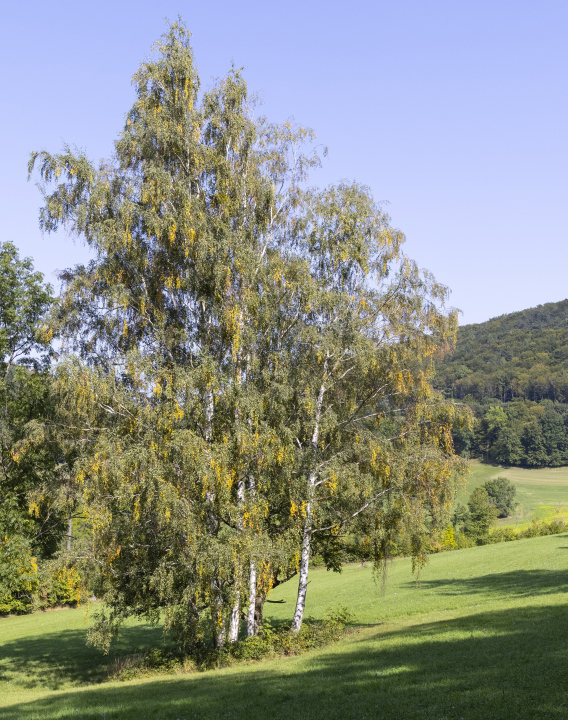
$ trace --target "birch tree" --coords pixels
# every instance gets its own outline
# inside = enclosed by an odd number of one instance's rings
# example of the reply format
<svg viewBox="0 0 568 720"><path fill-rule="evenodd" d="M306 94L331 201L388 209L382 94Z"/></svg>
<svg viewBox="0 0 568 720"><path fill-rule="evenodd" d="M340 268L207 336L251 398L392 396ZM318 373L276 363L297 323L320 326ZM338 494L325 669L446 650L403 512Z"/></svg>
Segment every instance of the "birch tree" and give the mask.
<svg viewBox="0 0 568 720"><path fill-rule="evenodd" d="M218 648L238 638L241 618L246 617L248 634L257 633L263 604L271 587L299 573L299 590L293 630L301 628L313 539L329 546L352 522L368 523L378 561L386 541L384 526L412 525L418 558L421 536L448 503L453 456L450 437L451 407L433 399L428 380L429 362L437 347L451 337L456 318L442 310L447 291L401 254L402 234L394 230L365 187L346 183L322 191L306 190L307 172L319 164L311 131L291 124L273 125L260 116L239 71L235 69L202 94L186 29L174 23L133 78L137 97L115 146L115 156L99 166L67 146L61 154L33 153L29 169L38 171L45 200L39 223L46 233L64 226L92 247L93 261L62 273L63 291L52 322L68 355L57 371L62 426L75 447L83 448L75 471L94 530L94 556L107 573L107 615L100 618L94 638L107 648L113 633L129 614L156 619L165 607L167 625L188 645L211 633Z"/></svg>
<svg viewBox="0 0 568 720"><path fill-rule="evenodd" d="M112 616L102 621L103 643L127 614L144 612L153 617L164 604L169 608L168 625L179 629L184 637L195 636L203 608L209 608L216 646L237 638L242 596L254 606L255 585L251 593L246 581L261 571L261 554L251 548L262 546L260 516L266 506L262 480L277 438L263 420L263 399L252 379L259 363L257 315L266 326L270 312L257 301L270 278L272 259L299 198L299 185L318 157L300 152L311 132L292 125L274 126L254 116L255 105L239 72L234 69L208 92L201 94L187 31L175 23L134 78L137 96L111 160L97 167L85 156L66 147L61 154L33 153L29 170L38 169L45 202L39 221L44 231L52 232L62 225L91 245L94 261L62 273L63 293L52 323L64 341L69 359L59 367L60 398L68 434L84 448L77 472L95 528L95 553L108 572L107 602Z"/></svg>
<svg viewBox="0 0 568 720"><path fill-rule="evenodd" d="M456 418L456 407L435 396L430 384L433 356L455 333L455 313L443 310L449 292L402 253L403 234L395 230L364 186L344 183L323 191L308 191L280 253L285 260L273 285L282 296L272 318L278 329L270 362L274 368L271 390L274 430L283 445L291 513L302 525L296 556L299 585L292 630L300 630L306 601L310 555L314 539L331 549L355 523L371 538L371 552L378 565L385 557L393 535L405 531L410 537L416 562L424 561L424 540L437 523L446 520L453 494L453 481L463 468L453 452L450 429Z"/></svg>

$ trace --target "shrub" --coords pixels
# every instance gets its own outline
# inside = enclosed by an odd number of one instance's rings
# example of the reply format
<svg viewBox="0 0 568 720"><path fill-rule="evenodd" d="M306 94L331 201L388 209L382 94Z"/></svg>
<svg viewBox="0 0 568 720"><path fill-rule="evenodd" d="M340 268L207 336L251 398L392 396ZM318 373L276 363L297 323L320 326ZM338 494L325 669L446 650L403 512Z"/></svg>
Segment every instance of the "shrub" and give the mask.
<svg viewBox="0 0 568 720"><path fill-rule="evenodd" d="M207 645L199 645L189 654L185 654L175 649L154 649L145 654L113 660L108 669L109 676L116 679L129 680L141 675L147 675L152 672L169 673L184 673L231 666L239 662L258 661L268 657L289 656L300 654L308 650L323 646L339 639L351 616L346 608L327 613L323 620L305 619L299 633L292 633L287 626L274 627L265 620L261 635L249 637L219 650Z"/></svg>
<svg viewBox="0 0 568 720"><path fill-rule="evenodd" d="M475 540L476 544L485 544L487 540L487 536L491 527L494 523L497 516L497 511L494 506L490 503L488 494L484 487L481 486L474 489L469 498L468 502L469 516L466 520L464 525L465 533Z"/></svg>
<svg viewBox="0 0 568 720"><path fill-rule="evenodd" d="M0 615L15 614L23 614L29 612L32 608L33 593L36 591L38 583L36 558L32 556L31 552L18 537L12 538L5 537L0 544Z"/></svg>
<svg viewBox="0 0 568 720"><path fill-rule="evenodd" d="M464 549L472 547L476 545L475 541L469 536L462 532L455 534L455 540L457 545L457 549Z"/></svg>
<svg viewBox="0 0 568 720"><path fill-rule="evenodd" d="M38 589L34 596L34 609L44 609L61 605L66 605L76 607L86 600L87 594L87 589L77 565L71 563L64 557L60 557L53 560L47 561L40 565L38 576Z"/></svg>
<svg viewBox="0 0 568 720"><path fill-rule="evenodd" d="M566 528L557 520L548 523L537 520L533 520L528 528L520 532L518 536L525 538L529 538L549 535L558 534L566 531Z"/></svg>
<svg viewBox="0 0 568 720"><path fill-rule="evenodd" d="M488 543L497 543L501 542L512 541L518 539L517 534L515 530L512 526L507 526L494 529L489 533Z"/></svg>
<svg viewBox="0 0 568 720"><path fill-rule="evenodd" d="M452 525L448 525L442 534L441 539L441 550L450 550L454 549L458 547L457 541L456 541L454 529Z"/></svg>

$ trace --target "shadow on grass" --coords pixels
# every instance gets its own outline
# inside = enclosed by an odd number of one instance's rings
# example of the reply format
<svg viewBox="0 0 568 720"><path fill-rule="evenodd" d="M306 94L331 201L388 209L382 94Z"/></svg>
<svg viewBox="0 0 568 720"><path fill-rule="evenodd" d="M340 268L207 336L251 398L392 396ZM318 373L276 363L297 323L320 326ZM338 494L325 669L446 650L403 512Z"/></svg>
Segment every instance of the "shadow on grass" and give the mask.
<svg viewBox="0 0 568 720"><path fill-rule="evenodd" d="M407 587L415 587L417 583L419 588L438 591L439 594L448 595L477 594L490 594L495 597L502 596L512 597L537 596L557 592L568 591L568 570L538 570L518 570L507 572L489 574L470 578L423 580L408 582Z"/></svg>
<svg viewBox="0 0 568 720"><path fill-rule="evenodd" d="M74 629L21 638L12 642L2 644L0 655L0 681L10 681L13 686L19 686L26 689L41 688L56 690L69 684L78 685L101 682L107 679L107 667L113 660L167 644L160 626L139 626L124 628L119 639L114 645L109 655L105 656L100 650L86 645L86 629Z"/></svg>
<svg viewBox="0 0 568 720"><path fill-rule="evenodd" d="M535 607L483 613L364 636L355 635L342 644L315 654L271 664L257 664L226 671L179 677L165 676L130 684L96 687L54 695L0 711L0 720L58 720L104 716L108 720L207 720L216 718L330 720L395 720L462 719L467 720L524 720L568 717L568 687L566 683L568 614L563 606Z"/></svg>

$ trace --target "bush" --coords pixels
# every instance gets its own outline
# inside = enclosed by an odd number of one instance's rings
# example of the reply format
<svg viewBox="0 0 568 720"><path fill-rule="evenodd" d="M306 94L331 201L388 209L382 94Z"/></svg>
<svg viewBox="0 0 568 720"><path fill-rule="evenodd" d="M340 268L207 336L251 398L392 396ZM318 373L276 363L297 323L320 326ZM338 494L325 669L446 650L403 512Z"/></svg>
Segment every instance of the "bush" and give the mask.
<svg viewBox="0 0 568 720"><path fill-rule="evenodd" d="M34 609L45 609L61 605L76 607L87 599L87 589L77 565L68 562L65 557L60 557L53 560L47 561L40 565L38 575L38 589L34 596Z"/></svg>
<svg viewBox="0 0 568 720"><path fill-rule="evenodd" d="M455 534L455 540L457 545L457 549L464 549L473 547L477 544L471 537L462 532Z"/></svg>
<svg viewBox="0 0 568 720"><path fill-rule="evenodd" d="M534 520L527 529L519 533L519 537L528 538L557 534L559 534L566 531L566 528L557 520L547 523L538 520Z"/></svg>
<svg viewBox="0 0 568 720"><path fill-rule="evenodd" d="M452 525L448 525L441 535L441 549L444 551L448 550L452 550L458 547L458 544L456 540L454 529Z"/></svg>
<svg viewBox="0 0 568 720"><path fill-rule="evenodd" d="M31 552L24 544L19 537L5 538L0 543L0 615L15 614L23 614L29 612L32 608L33 593L37 590L38 583L36 558L32 556Z"/></svg>
<svg viewBox="0 0 568 720"><path fill-rule="evenodd" d="M465 521L464 526L464 530L466 534L475 540L476 544L485 544L491 527L494 523L497 516L497 509L490 503L488 493L484 487L481 486L474 489L469 498L468 503L469 515Z"/></svg>
<svg viewBox="0 0 568 720"><path fill-rule="evenodd" d="M489 534L488 543L496 543L516 540L518 538L517 534L515 530L512 526L507 526L505 527L497 528L492 530Z"/></svg>
<svg viewBox="0 0 568 720"><path fill-rule="evenodd" d="M168 673L184 673L231 666L239 662L258 661L268 657L289 656L300 654L314 648L321 647L339 639L351 616L347 609L343 608L325 615L323 620L306 619L299 633L293 633L285 626L274 627L266 620L263 626L262 634L241 640L220 650L204 645L197 647L189 654L185 654L175 649L155 649L145 654L127 658L115 659L109 667L109 676L116 679L127 680L153 672Z"/></svg>
<svg viewBox="0 0 568 720"><path fill-rule="evenodd" d="M463 533L456 533L455 538L458 549L471 547L477 544L492 544L517 540L525 538L531 538L563 533L567 531L566 527L556 520L549 523L537 520L534 520L529 527L524 530L517 532L511 525L493 529L487 534L481 538L473 538Z"/></svg>

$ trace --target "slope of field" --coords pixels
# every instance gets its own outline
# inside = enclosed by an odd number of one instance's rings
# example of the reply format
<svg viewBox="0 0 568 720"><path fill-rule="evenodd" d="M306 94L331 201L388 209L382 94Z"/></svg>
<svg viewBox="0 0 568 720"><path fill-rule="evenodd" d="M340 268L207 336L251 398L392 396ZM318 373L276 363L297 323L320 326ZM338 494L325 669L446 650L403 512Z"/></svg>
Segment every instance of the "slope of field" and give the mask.
<svg viewBox="0 0 568 720"><path fill-rule="evenodd" d="M568 523L568 467L532 469L527 469L512 467L504 467L481 463L477 461L470 461L470 473L467 479L467 483L458 493L456 502L466 504L468 498L473 489L490 479L498 477L504 477L510 480L515 486L517 490L517 500L519 504L513 516L499 521L499 525L504 524L518 524L520 528L535 518L548 521L555 519L564 520Z"/></svg>
<svg viewBox="0 0 568 720"><path fill-rule="evenodd" d="M566 595L568 588L568 538L565 534L434 555L422 574L419 586L412 578L408 559L392 562L384 597L369 567L347 566L341 575L314 570L308 594L308 611L318 617L328 609L346 605L354 615L354 633L335 645L298 657L185 676L154 676L126 683L93 684L104 677L105 660L93 650L84 650L84 612L79 610L0 620L0 720L61 720L69 718L105 718L109 720L207 720L211 718L336 720L376 718L399 719L522 719L568 717L568 689L564 680L568 661ZM123 633L121 652L133 652L156 639L156 630L139 624ZM295 588L290 585L277 588L271 599L287 601L268 608L275 621L291 618Z"/></svg>

